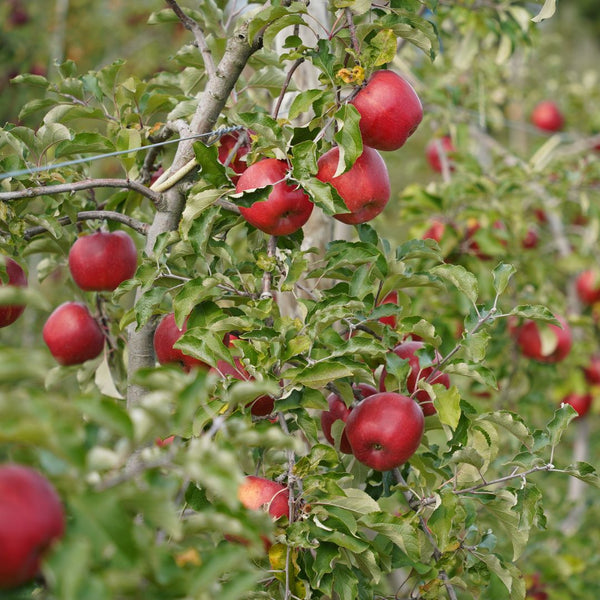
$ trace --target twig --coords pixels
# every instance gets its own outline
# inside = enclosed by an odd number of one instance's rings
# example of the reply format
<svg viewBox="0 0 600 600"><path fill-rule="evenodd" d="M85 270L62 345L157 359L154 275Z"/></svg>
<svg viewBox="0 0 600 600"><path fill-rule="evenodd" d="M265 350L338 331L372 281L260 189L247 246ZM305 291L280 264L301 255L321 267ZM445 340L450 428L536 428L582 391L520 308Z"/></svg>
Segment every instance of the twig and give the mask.
<svg viewBox="0 0 600 600"><path fill-rule="evenodd" d="M271 271L264 271L262 279L262 289L260 297L262 299L267 299L273 297L271 286L272 286L272 275ZM267 254L269 258L273 258L275 256L277 244L277 237L273 235L268 240Z"/></svg>
<svg viewBox="0 0 600 600"><path fill-rule="evenodd" d="M278 115L284 97L290 84L292 76L299 66L306 60L302 57L296 60L292 65L287 75L276 103L272 115L275 120Z"/></svg>
<svg viewBox="0 0 600 600"><path fill-rule="evenodd" d="M348 28L353 49L357 54L360 52L360 47L356 33L356 29L353 18L352 12L350 8L345 8L345 12L344 14Z"/></svg>
<svg viewBox="0 0 600 600"><path fill-rule="evenodd" d="M82 190L106 187L107 188L124 188L133 190L148 198L159 208L162 198L160 194L153 191L141 183L128 179L89 179L76 182L56 185L35 187L7 192L0 192L0 201L6 201L65 193L71 193Z"/></svg>

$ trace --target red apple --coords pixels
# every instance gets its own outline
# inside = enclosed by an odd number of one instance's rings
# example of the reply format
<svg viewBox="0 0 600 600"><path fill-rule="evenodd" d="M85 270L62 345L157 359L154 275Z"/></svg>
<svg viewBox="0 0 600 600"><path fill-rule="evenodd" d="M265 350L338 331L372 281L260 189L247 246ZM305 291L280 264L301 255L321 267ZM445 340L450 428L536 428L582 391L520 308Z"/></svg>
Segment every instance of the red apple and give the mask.
<svg viewBox="0 0 600 600"><path fill-rule="evenodd" d="M14 0L10 3L12 5L8 15L8 22L14 27L21 27L27 24L30 20L30 16L25 7L18 0Z"/></svg>
<svg viewBox="0 0 600 600"><path fill-rule="evenodd" d="M586 380L589 384L594 385L600 385L600 354L594 354L590 359L590 361L587 367L584 367L584 372Z"/></svg>
<svg viewBox="0 0 600 600"><path fill-rule="evenodd" d="M131 237L123 231L99 232L79 237L71 248L68 259L70 272L75 282L83 291L113 291L124 281L130 279L135 273L137 266L137 249Z"/></svg>
<svg viewBox="0 0 600 600"><path fill-rule="evenodd" d="M8 279L6 285L12 286L27 287L27 278L23 269L17 262L10 258L5 258L6 273ZM0 327L5 327L15 322L25 309L25 305L0 305ZM3 281L0 281L0 285L2 285Z"/></svg>
<svg viewBox="0 0 600 600"><path fill-rule="evenodd" d="M400 148L415 131L423 118L423 109L419 98L412 86L395 72L387 70L379 70L373 74L351 102L356 108L361 116L359 125L364 145L380 150L391 151Z"/></svg>
<svg viewBox="0 0 600 600"><path fill-rule="evenodd" d="M567 395L562 399L561 403L569 404L576 410L578 414L578 418L584 417L589 411L592 404L593 398L591 394L589 393L582 394L573 392Z"/></svg>
<svg viewBox="0 0 600 600"><path fill-rule="evenodd" d="M539 237L537 231L533 228L529 228L525 236L522 241L522 247L525 249L532 249L537 247L539 241Z"/></svg>
<svg viewBox="0 0 600 600"><path fill-rule="evenodd" d="M0 467L0 589L8 589L17 587L33 579L39 571L41 562L51 545L62 537L65 529L65 520L63 508L57 492L47 479L31 468L14 464L5 464Z"/></svg>
<svg viewBox="0 0 600 600"><path fill-rule="evenodd" d="M92 316L87 307L82 303L70 301L62 304L51 313L43 327L43 338L51 353L58 363L65 366L79 364L97 357L103 350L105 338L104 334L98 323Z"/></svg>
<svg viewBox="0 0 600 600"><path fill-rule="evenodd" d="M352 407L348 407L342 398L335 393L331 393L327 398L329 409L321 413L321 425L324 436L328 440L330 444L334 445L334 439L331 430L334 422L338 420L346 422L348 416L353 409ZM378 392L376 389L368 384L364 383L359 383L353 386L354 390L362 396L361 400ZM352 450L348 441L345 430L343 431L340 440L340 452L347 454L352 454Z"/></svg>
<svg viewBox="0 0 600 600"><path fill-rule="evenodd" d="M278 236L291 234L299 229L306 223L312 212L314 206L305 192L296 185L284 182L290 168L286 161L266 157L250 166L242 173L236 185L236 192L239 193L247 190L256 189L272 185L272 190L265 201L255 202L249 207L239 207L241 215L253 226L268 234Z"/></svg>
<svg viewBox="0 0 600 600"><path fill-rule="evenodd" d="M561 323L562 328L552 324L546 324L538 325L538 323L532 320L528 320L515 330L516 341L523 355L538 361L546 363L553 363L561 361L569 354L572 344L572 336L570 328L563 317L556 315L557 320ZM540 332L540 327L546 327L545 337L549 335L551 344L547 348L543 349L542 339Z"/></svg>
<svg viewBox="0 0 600 600"><path fill-rule="evenodd" d="M561 130L564 124L564 117L554 101L540 101L534 108L531 114L531 122L540 129L551 132L555 132Z"/></svg>
<svg viewBox="0 0 600 600"><path fill-rule="evenodd" d="M398 294L396 290L392 290L383 298L379 304L380 305L389 303L396 304L398 303ZM395 329L397 324L397 320L395 316L391 315L392 316L382 317L378 321Z"/></svg>
<svg viewBox="0 0 600 600"><path fill-rule="evenodd" d="M588 269L581 272L576 279L576 291L581 301L585 304L591 305L600 300L600 278L596 270L592 269Z"/></svg>
<svg viewBox="0 0 600 600"><path fill-rule="evenodd" d="M406 396L391 392L373 394L365 399L352 410L346 421L345 431L354 455L358 461L378 471L385 471L393 469L408 461L418 448L424 432L424 414L418 403Z"/></svg>
<svg viewBox="0 0 600 600"><path fill-rule="evenodd" d="M248 166L245 160L241 160L249 153L249 145L246 137L246 143L241 143L232 158L229 164L230 168L238 175L231 178L234 183L239 179L239 175L245 171ZM240 134L234 133L223 135L220 139L218 151L218 160L223 164L224 164L238 142Z"/></svg>
<svg viewBox="0 0 600 600"><path fill-rule="evenodd" d="M367 146L363 146L363 152L348 171L334 178L337 169L339 157L339 148L335 146L319 158L317 178L322 181L331 184L343 200L349 212L333 215L336 219L347 224L360 224L371 220L382 212L390 198L391 190L388 171L382 156L375 150Z"/></svg>
<svg viewBox="0 0 600 600"><path fill-rule="evenodd" d="M418 382L422 379L428 379L433 373L435 368L433 365L422 368L420 362L417 352L425 346L424 342L411 340L405 341L395 347L393 351L399 358L408 360L410 369L407 378L406 385L408 393L417 400L421 407L425 416L429 416L437 413L432 400L427 391L423 389L418 389ZM429 381L430 384L442 384L448 389L450 386L450 380L447 374L437 371ZM381 392L386 391L385 380L387 373L385 366L382 371L379 386ZM441 358L436 351L436 362Z"/></svg>
<svg viewBox="0 0 600 600"><path fill-rule="evenodd" d="M183 366L185 370L189 372L192 368L209 368L203 361L183 353L180 349L173 348L174 344L178 341L187 330L187 318L183 325L182 330L177 327L174 313L169 313L163 317L156 328L153 341L154 349L158 361L161 365L170 364L179 364Z"/></svg>
<svg viewBox="0 0 600 600"><path fill-rule="evenodd" d="M274 519L278 519L284 515L288 515L289 509L289 495L287 487L277 482L265 478L254 476L247 476L242 484L238 487L238 498L243 505L250 510L256 510L265 507Z"/></svg>
<svg viewBox="0 0 600 600"><path fill-rule="evenodd" d="M443 155L448 163L448 167L451 172L455 169L452 159L452 155L457 151L450 136L442 136L444 137L433 139L427 144L425 152L427 161L433 170L439 173L443 172L443 164L442 157Z"/></svg>
<svg viewBox="0 0 600 600"><path fill-rule="evenodd" d="M433 239L439 244L442 238L445 231L445 225L443 222L435 220L422 236L422 239Z"/></svg>
<svg viewBox="0 0 600 600"><path fill-rule="evenodd" d="M493 257L481 251L479 243L473 238L478 230L481 229L481 224L475 219L469 219L468 225L465 235L465 250L473 254L482 260L489 260ZM492 225L491 229L488 230L502 246L507 247L507 240L496 234L496 232L502 232L506 230L505 224L501 221L497 220Z"/></svg>

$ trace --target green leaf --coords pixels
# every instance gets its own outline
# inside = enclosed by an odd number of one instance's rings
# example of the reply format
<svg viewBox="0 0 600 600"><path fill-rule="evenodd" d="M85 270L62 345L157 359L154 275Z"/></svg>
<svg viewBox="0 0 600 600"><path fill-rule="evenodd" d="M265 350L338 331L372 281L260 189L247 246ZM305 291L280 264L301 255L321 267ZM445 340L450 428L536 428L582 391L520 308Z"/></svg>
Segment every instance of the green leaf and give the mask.
<svg viewBox="0 0 600 600"><path fill-rule="evenodd" d="M362 516L359 520L360 524L388 538L395 544L409 557L414 560L419 560L420 556L420 549L417 531L414 525L407 519L401 519L391 514L380 512L373 512Z"/></svg>
<svg viewBox="0 0 600 600"><path fill-rule="evenodd" d="M370 496L365 492L356 488L348 488L344 490L346 497L337 497L319 501L319 505L334 506L345 509L359 514L363 514L375 512L379 512L381 509L378 503Z"/></svg>
<svg viewBox="0 0 600 600"><path fill-rule="evenodd" d="M497 389L497 384L494 372L489 368L477 363L461 362L455 362L444 365L444 371L450 375L454 374L468 377L493 389Z"/></svg>
<svg viewBox="0 0 600 600"><path fill-rule="evenodd" d="M578 462L569 466L563 470L571 476L581 480L597 488L600 488L600 478L595 468L590 464L583 462Z"/></svg>
<svg viewBox="0 0 600 600"><path fill-rule="evenodd" d="M439 384L435 389L435 397L433 403L439 417L440 422L451 427L454 431L457 427L461 415L460 402L460 394L457 388L453 385L449 390Z"/></svg>
<svg viewBox="0 0 600 600"><path fill-rule="evenodd" d="M339 150L339 160L338 165L333 177L338 177L350 169L363 151L362 136L359 128L360 114L356 108L351 104L343 104L334 116L338 125L338 131L334 134L334 138L337 143Z"/></svg>
<svg viewBox="0 0 600 600"><path fill-rule="evenodd" d="M547 426L547 429L551 446L553 447L557 446L564 433L569 425L578 415L577 411L569 404L564 403L563 405L556 410L553 417Z"/></svg>
<svg viewBox="0 0 600 600"><path fill-rule="evenodd" d="M478 282L474 274L468 271L463 267L459 265L444 264L436 266L431 269L431 273L450 282L469 299L474 306L479 294Z"/></svg>
<svg viewBox="0 0 600 600"><path fill-rule="evenodd" d="M512 276L516 272L516 268L510 264L500 263L492 272L494 283L494 288L498 296L502 294L506 288Z"/></svg>
<svg viewBox="0 0 600 600"><path fill-rule="evenodd" d="M306 386L317 389L322 387L328 383L345 377L349 377L353 375L353 371L345 365L335 361L323 361L304 368L290 368L284 372L284 376L289 379L294 383L299 383Z"/></svg>
<svg viewBox="0 0 600 600"><path fill-rule="evenodd" d="M231 183L227 175L226 169L218 159L218 149L216 145L207 146L201 142L196 142L193 146L196 159L201 169L200 175L207 183L216 188L226 187L231 187Z"/></svg>
<svg viewBox="0 0 600 600"><path fill-rule="evenodd" d="M223 195L223 190L212 188L196 191L192 190L188 197L182 216L180 224L180 231L183 239L186 239L195 221Z"/></svg>
<svg viewBox="0 0 600 600"><path fill-rule="evenodd" d="M547 322L555 325L560 326L560 322L556 318L552 311L551 311L546 307L542 305L519 305L513 309L507 314L518 316L526 319L530 319L538 321Z"/></svg>
<svg viewBox="0 0 600 600"><path fill-rule="evenodd" d="M76 133L71 140L66 140L61 142L56 146L55 155L57 158L65 156L70 156L75 154L88 153L99 153L112 152L115 148L111 141L105 137L97 133Z"/></svg>
<svg viewBox="0 0 600 600"><path fill-rule="evenodd" d="M524 600L526 592L525 586L525 582L520 572L514 565L501 562L499 558L493 554L478 553L477 558L483 562L488 567L489 571L495 574L502 582L510 594L509 600Z"/></svg>
<svg viewBox="0 0 600 600"><path fill-rule="evenodd" d="M520 416L515 413L505 410L502 410L484 414L478 417L476 421L485 421L490 422L502 428L519 440L522 444L529 448L533 447L533 438L529 430Z"/></svg>
<svg viewBox="0 0 600 600"><path fill-rule="evenodd" d="M465 448L460 448L453 453L449 463L456 464L469 464L479 470L484 466L485 460L475 448L469 447L463 447Z"/></svg>
<svg viewBox="0 0 600 600"><path fill-rule="evenodd" d="M368 67L376 67L384 65L391 62L395 57L397 49L397 37L392 29L382 29L371 39L369 40L369 44L364 53L363 64Z"/></svg>
<svg viewBox="0 0 600 600"><path fill-rule="evenodd" d="M301 114L309 111L315 101L322 98L325 94L324 90L313 89L303 91L296 95L290 106L288 114L288 119L293 120L295 119Z"/></svg>

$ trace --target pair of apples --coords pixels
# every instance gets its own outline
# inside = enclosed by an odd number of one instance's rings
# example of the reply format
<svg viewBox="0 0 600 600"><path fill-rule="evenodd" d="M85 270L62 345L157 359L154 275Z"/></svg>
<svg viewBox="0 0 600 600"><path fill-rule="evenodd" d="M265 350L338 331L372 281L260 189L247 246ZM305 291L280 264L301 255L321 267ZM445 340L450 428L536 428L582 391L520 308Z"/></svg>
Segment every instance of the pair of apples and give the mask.
<svg viewBox="0 0 600 600"><path fill-rule="evenodd" d="M363 152L348 171L339 175L340 149L336 145L320 157L317 162L317 179L332 186L345 203L348 212L336 214L335 218L346 224L360 224L371 220L381 213L389 200L391 192L389 176L386 165L378 150L389 151L399 149L415 131L423 118L423 111L419 97L409 83L393 71L381 70L374 73L365 85L350 102L360 114L359 126L363 142ZM287 183L290 169L287 161L271 158L264 158L251 165L241 173L236 184L236 193L272 186L272 190L266 200L254 203L248 207L239 206L241 215L253 226L268 234L277 236L293 234L308 221L314 206L306 192L295 184Z"/></svg>

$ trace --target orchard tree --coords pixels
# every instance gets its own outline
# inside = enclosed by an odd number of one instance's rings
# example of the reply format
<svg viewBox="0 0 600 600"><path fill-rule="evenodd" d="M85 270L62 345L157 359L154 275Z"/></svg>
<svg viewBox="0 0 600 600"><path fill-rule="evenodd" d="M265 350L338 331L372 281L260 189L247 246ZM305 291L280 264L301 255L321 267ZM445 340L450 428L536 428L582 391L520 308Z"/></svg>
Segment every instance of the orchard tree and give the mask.
<svg viewBox="0 0 600 600"><path fill-rule="evenodd" d="M405 0L391 3L338 2L194 3L187 7L168 0L147 19L167 35L174 26L189 32L168 66L145 78L120 59L84 73L73 60L59 61L49 74L20 74L12 82L36 94L0 132L1 243L3 252L0 320L7 343L0 348L0 563L0 587L4 598L90 599L139 598L208 599L538 598L588 598L600 589L596 579L597 511L585 494L600 482L590 460L598 378L598 320L594 274L600 210L595 204L600 176L595 118L573 121L600 100L592 80L540 82L536 65L553 52L552 30L543 28L555 12L555 2ZM554 107L552 128L529 116L543 102ZM44 498L52 498L52 515L38 522ZM558 88L568 90L560 107ZM40 539L23 538L32 528Z"/></svg>

